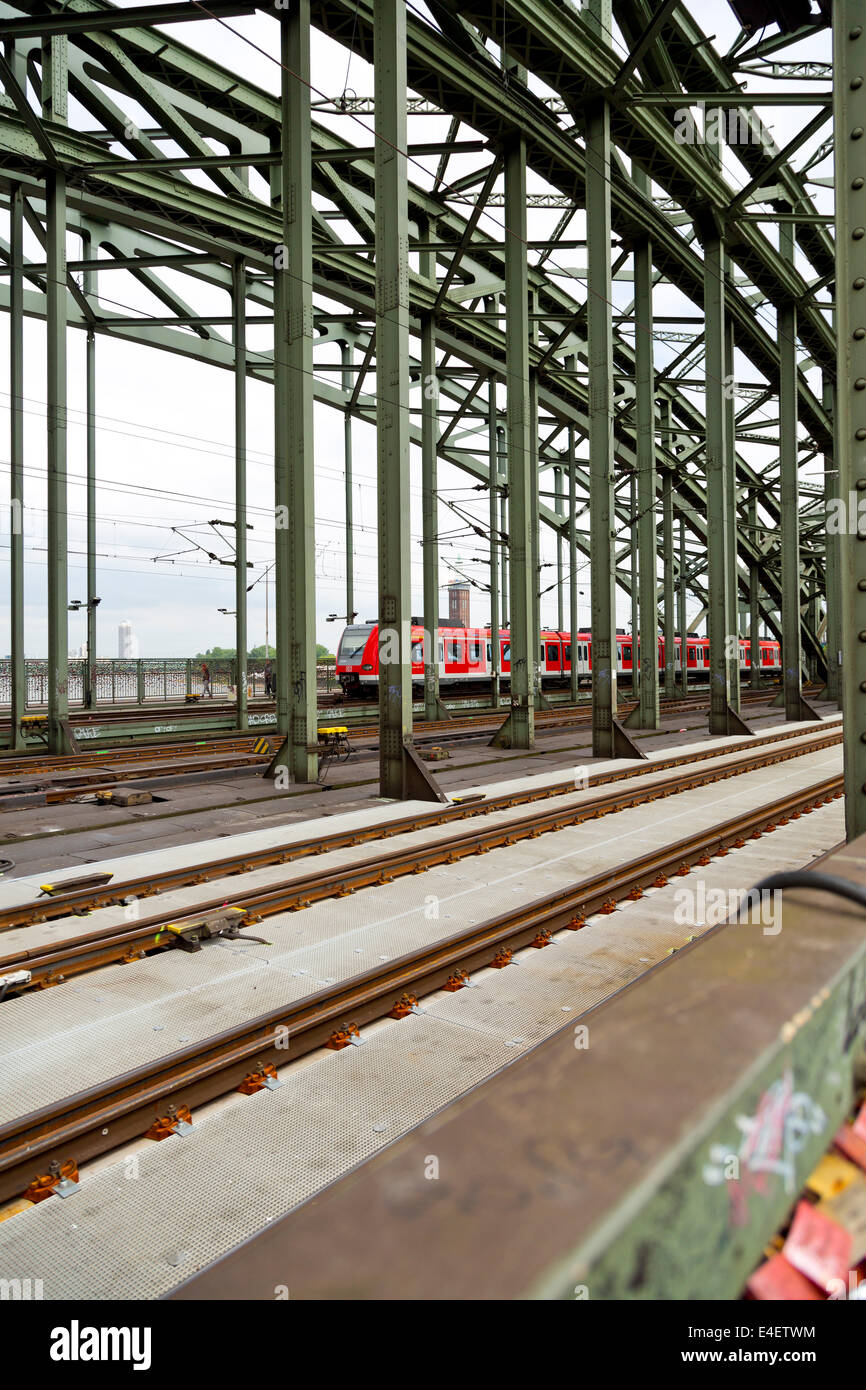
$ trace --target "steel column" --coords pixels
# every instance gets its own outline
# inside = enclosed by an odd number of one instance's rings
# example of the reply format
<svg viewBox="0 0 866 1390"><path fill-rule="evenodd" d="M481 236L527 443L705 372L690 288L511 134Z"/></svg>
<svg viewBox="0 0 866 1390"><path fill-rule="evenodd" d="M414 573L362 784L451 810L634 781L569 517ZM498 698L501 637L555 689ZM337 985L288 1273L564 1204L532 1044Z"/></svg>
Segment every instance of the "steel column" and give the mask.
<svg viewBox="0 0 866 1390"><path fill-rule="evenodd" d="M569 619L571 656L570 695L573 703L577 702L579 694L578 641L579 629L577 562L577 531L576 514L577 510L576 487L575 430L573 426L568 426L569 486Z"/></svg>
<svg viewBox="0 0 866 1390"><path fill-rule="evenodd" d="M760 572L758 564L754 563L750 567L749 605L750 609L749 635L750 639L750 688L756 691L760 686L760 652L759 639L760 617ZM749 496L748 513L750 538L753 546L757 545L757 493L753 490Z"/></svg>
<svg viewBox="0 0 866 1390"><path fill-rule="evenodd" d="M539 507L540 499L539 466L538 383L537 373L529 368L529 433L530 455L530 496L531 502L530 519L532 594L531 621L528 639L529 650L534 653L532 695L535 708L540 708L542 704L542 690L539 660L541 620L540 611L541 569L540 560ZM537 338L537 326L533 317L530 321L530 341L535 342ZM531 295L533 315L536 307L536 297Z"/></svg>
<svg viewBox="0 0 866 1390"><path fill-rule="evenodd" d="M613 492L614 473L612 303L610 251L611 243L611 156L610 107L604 100L595 100L586 107L587 336L590 389L589 418L590 474L590 540L592 671L592 750L595 757L615 757L614 720L617 710L616 669L616 611L613 548L614 499ZM597 0L598 15L591 13L593 21L611 10L605 0Z"/></svg>
<svg viewBox="0 0 866 1390"><path fill-rule="evenodd" d="M780 359L779 400L780 478L780 522L783 686L786 720L793 721L801 719L802 678L800 593L798 440L797 433L797 362L796 353L797 311L793 301L787 301L778 309L778 328ZM788 222L779 227L780 251L785 259L792 263L794 252L794 226Z"/></svg>
<svg viewBox="0 0 866 1390"><path fill-rule="evenodd" d="M834 525L832 532L825 523L825 597L827 618L825 647L827 668L826 697L842 704L842 645L840 612L841 538L839 527ZM824 455L825 516L838 508L840 493L837 462L832 452ZM823 385L823 405L830 419L835 422L835 384L827 373Z"/></svg>
<svg viewBox="0 0 866 1390"><path fill-rule="evenodd" d="M556 534L557 609L557 631L564 632L563 549L563 533L560 525ZM564 497L562 493L562 470L556 467L553 471L554 485L554 504L556 515L563 520L565 516L564 505Z"/></svg>
<svg viewBox="0 0 866 1390"><path fill-rule="evenodd" d="M684 695L688 689L687 644L688 634L687 601L687 561L685 521L681 516L679 530L679 570L680 574L679 593L679 615L681 670L681 690Z"/></svg>
<svg viewBox="0 0 866 1390"><path fill-rule="evenodd" d="M377 404L378 549L380 673L379 683L380 793L398 799L404 795L404 747L412 732L412 700L410 656L411 617L410 516L409 308L406 63L406 7L397 0L375 0L375 219L377 326L376 330Z"/></svg>
<svg viewBox="0 0 866 1390"><path fill-rule="evenodd" d="M538 576L533 572L534 554L533 534L538 500L532 495L533 452L530 434L530 406L526 174L526 140L521 134L510 141L505 154L505 266L507 319L506 354L508 471L510 562L511 747L528 748L534 746L534 697L537 686L537 640L533 631Z"/></svg>
<svg viewBox="0 0 866 1390"><path fill-rule="evenodd" d="M67 737L63 726L68 717L68 605L67 382L66 336L67 318L66 256L65 247L66 221L66 181L63 172L52 170L46 177L47 391L48 631L48 735L50 752L61 753L67 751Z"/></svg>
<svg viewBox="0 0 866 1390"><path fill-rule="evenodd" d="M729 676L729 648L732 631L728 607L725 377L726 371L723 263L724 253L718 230L714 226L704 237L704 293L706 357L705 362L706 472L707 516L711 518L707 538L708 564L708 630L710 649L710 734L727 734L729 730L730 681Z"/></svg>
<svg viewBox="0 0 866 1390"><path fill-rule="evenodd" d="M507 427L500 424L497 428L497 437L500 462L499 473L500 481L499 507L500 585L501 622L504 629L509 629L509 608L510 586L509 556L510 544L507 495L508 491L508 460Z"/></svg>
<svg viewBox="0 0 866 1390"><path fill-rule="evenodd" d="M833 8L836 225L836 282L837 390L834 434L840 493L851 513L841 547L841 608L846 806L848 840L866 832L866 519L860 521L859 504L866 491L866 135L866 31L861 0L837 0Z"/></svg>
<svg viewBox="0 0 866 1390"><path fill-rule="evenodd" d="M499 463L496 400L496 377L491 373L488 383L488 444L489 500L490 596L491 668L491 704L494 709L499 708L501 667L500 650L499 557L497 500L499 488Z"/></svg>
<svg viewBox="0 0 866 1390"><path fill-rule="evenodd" d="M725 466L727 549L728 609L735 641L729 653L730 706L740 713L740 640L737 561L736 431L736 398L733 388L735 379L734 330L733 318L726 314L725 325L725 402L726 410L725 433ZM725 257L727 268L731 271L730 257Z"/></svg>
<svg viewBox="0 0 866 1390"><path fill-rule="evenodd" d="M633 472L629 480L629 514L631 521L629 540L630 625L632 637L632 690L633 696L637 695L638 665L638 635L640 626L638 592L638 551L637 518L638 509L636 476Z"/></svg>
<svg viewBox="0 0 866 1390"><path fill-rule="evenodd" d="M16 184L10 194L10 256L11 260L9 329L10 337L10 620L11 642L11 746L15 749L24 748L24 739L19 724L26 710L26 679L24 635L24 467L23 440L24 348L23 329L23 190Z"/></svg>
<svg viewBox="0 0 866 1390"><path fill-rule="evenodd" d="M316 751L317 709L315 642L315 578L312 245L312 217L309 0L293 0L291 9L281 19L281 209L283 245L275 263L274 297L275 445L276 547L275 551L277 730L285 740L271 767L298 782L316 781L318 760Z"/></svg>
<svg viewBox="0 0 866 1390"><path fill-rule="evenodd" d="M236 624L236 719L238 730L248 729L247 662L248 642L247 605L247 545L246 530L247 508L246 451L246 376L247 362L246 339L246 268L243 258L236 258L233 265L232 285L234 362L235 446L235 514Z"/></svg>
<svg viewBox="0 0 866 1390"><path fill-rule="evenodd" d="M665 648L665 678L664 693L667 698L673 698L676 693L676 625L674 583L674 532L673 477L671 470L664 470L662 495L663 621Z"/></svg>
<svg viewBox="0 0 866 1390"><path fill-rule="evenodd" d="M84 684L84 705L90 709L96 702L96 680L95 675L97 654L96 551L97 515L96 480L96 430L95 425L96 357L95 334L92 329L88 329L86 341L86 641L87 653ZM87 272L84 278L85 291L89 293L93 273Z"/></svg>
<svg viewBox="0 0 866 1390"><path fill-rule="evenodd" d="M653 352L652 250L649 239L643 239L634 249L635 292L635 379L636 401L637 522L634 534L639 551L639 651L640 667L639 728L656 729L659 725L658 638L658 594L656 514L655 386Z"/></svg>
<svg viewBox="0 0 866 1390"><path fill-rule="evenodd" d="M352 625L356 616L354 605L354 523L352 414L348 406L343 413L344 431L344 525L346 581L346 605L345 618L347 625ZM350 398L354 384L354 376L351 370L353 355L351 344L343 342L341 352L343 389Z"/></svg>
<svg viewBox="0 0 866 1390"><path fill-rule="evenodd" d="M424 627L425 631L424 658L425 719L434 720L439 719L439 668L438 663L439 573L437 463L438 419L438 385L435 356L435 320L432 313L424 316L421 323L421 372L422 394L421 422L422 442L422 534ZM424 259L435 261L428 253L422 253L422 272Z"/></svg>

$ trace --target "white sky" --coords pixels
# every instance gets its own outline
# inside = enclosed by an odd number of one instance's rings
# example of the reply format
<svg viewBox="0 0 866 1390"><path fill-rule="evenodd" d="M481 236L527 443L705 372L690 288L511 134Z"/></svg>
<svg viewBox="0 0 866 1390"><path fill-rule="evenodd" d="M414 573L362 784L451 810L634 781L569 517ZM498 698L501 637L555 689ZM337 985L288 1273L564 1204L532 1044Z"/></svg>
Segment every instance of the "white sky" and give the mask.
<svg viewBox="0 0 866 1390"><path fill-rule="evenodd" d="M178 356L97 335L98 595L98 656L116 656L118 623L131 619L143 656L182 656L213 645L234 646L234 619L217 611L234 608L234 569L209 563L203 554L164 558L190 548L170 528L195 529L206 548L229 555L229 548L200 527L210 519L233 517L233 399L231 374ZM45 488L45 337L43 324L28 319L25 326L25 459L28 518L25 612L27 655L42 656L47 650L44 522ZM315 409L317 626L319 639L333 650L342 624L325 622L328 613L345 611L342 414L318 404ZM277 23L260 12L248 18L170 26L172 36L276 94L280 68L242 40L241 34L276 56ZM272 388L248 381L249 554L251 583L273 557ZM84 333L69 330L69 599L86 598L84 542ZM355 603L362 620L376 613L375 431L354 421ZM372 68L313 30L313 86L330 98L347 86L359 95L372 95ZM486 585L487 545L442 504L439 514L442 585L452 576L449 560ZM165 312L126 272L101 275L100 292L107 307ZM439 461L439 483L443 497L464 506L486 526L487 492L474 492L471 477ZM738 28L723 0L692 0L691 12L722 53L730 47ZM413 612L422 612L420 451L412 449ZM781 147L812 118L814 108L778 108L761 111ZM8 495L9 382L0 377L0 496ZM355 144L372 144L372 118L318 117ZM265 639L265 583L259 582L249 597L249 645ZM445 139L447 119L411 117L409 143ZM694 315L701 311L667 286L655 293L655 313ZM546 264L565 288L575 288L566 271L585 262L585 251L560 250ZM8 564L0 559L0 653L9 652ZM529 239L541 239L555 227L561 211L530 210ZM786 52L785 57L829 59L829 32ZM542 525L542 588L555 582L555 540ZM229 313L229 297L202 285L193 302ZM494 207L482 217L479 230L501 238L503 211ZM735 188L749 181L739 161L726 149L724 166ZM589 621L588 561L580 560L581 622ZM487 594L472 589L472 621L485 622L490 615ZM85 640L84 614L69 614L71 653ZM747 445L743 453L762 469L775 458L775 450ZM831 134L829 123L796 155L796 167ZM556 597L552 590L542 598L542 625L556 623ZM619 311L629 306L632 283L616 281L613 298ZM832 212L832 189L811 188L819 211ZM0 313L0 361L8 363L8 315ZM683 344L656 345L656 367L662 368ZM249 331L251 349L269 347L270 328ZM449 164L449 179L473 167L475 157L462 157ZM740 358L736 373L741 381L758 381L756 369ZM164 279L189 299L189 281L166 271ZM823 461L816 458L803 471L803 479L819 482ZM774 335L775 312L765 305L756 313ZM630 602L620 592L618 623L627 626ZM566 236L583 237L583 213L575 217ZM479 422L478 455L486 454L486 424ZM79 239L69 237L69 258L80 256ZM812 369L809 381L820 400L820 374ZM530 173L529 192L544 191L544 184ZM28 241L27 257L40 260L38 244ZM274 603L270 590L270 640L274 640ZM368 395L376 389L373 372L364 383ZM432 175L438 157L420 161ZM8 240L8 219L1 218L0 236ZM811 172L827 176L829 159ZM777 414L772 401L763 413L769 419ZM615 45L624 54L623 38L615 31ZM424 178L415 162L409 178ZM765 223L766 234L775 241L777 231ZM772 84L750 79L755 90ZM801 271L813 274L797 253ZM70 122L82 113L72 105ZM541 487L551 488L549 470Z"/></svg>

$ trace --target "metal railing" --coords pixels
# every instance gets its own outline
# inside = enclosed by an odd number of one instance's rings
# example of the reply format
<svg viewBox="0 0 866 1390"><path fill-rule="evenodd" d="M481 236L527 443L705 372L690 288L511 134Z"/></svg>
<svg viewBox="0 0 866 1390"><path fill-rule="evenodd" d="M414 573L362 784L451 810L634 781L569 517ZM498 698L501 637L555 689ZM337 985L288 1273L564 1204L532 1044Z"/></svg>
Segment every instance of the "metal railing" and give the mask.
<svg viewBox="0 0 866 1390"><path fill-rule="evenodd" d="M180 658L152 658L130 659L98 659L93 670L93 705L142 705L184 700L187 695L202 693L203 681L200 661ZM28 710L46 707L48 696L48 662L43 659L26 659L25 664L25 703ZM211 695L216 699L233 700L236 696L236 663L234 659L215 659L208 662ZM70 707L86 708L87 662L83 659L71 659L68 666L68 695ZM252 660L247 663L247 689L249 699L266 698L265 660ZM11 659L0 659L0 708L11 706ZM331 661L317 665L317 689L328 692L336 688L335 663ZM272 660L271 671L275 673L275 664Z"/></svg>

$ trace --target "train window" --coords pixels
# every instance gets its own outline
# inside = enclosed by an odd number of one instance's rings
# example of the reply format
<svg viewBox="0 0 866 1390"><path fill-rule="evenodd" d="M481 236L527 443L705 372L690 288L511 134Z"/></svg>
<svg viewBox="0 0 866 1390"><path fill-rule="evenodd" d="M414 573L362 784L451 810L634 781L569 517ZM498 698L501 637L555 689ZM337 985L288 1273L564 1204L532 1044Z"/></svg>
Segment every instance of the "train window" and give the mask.
<svg viewBox="0 0 866 1390"><path fill-rule="evenodd" d="M338 660L341 664L347 664L360 660L370 636L371 629L367 628L357 629L347 628L342 635L339 649Z"/></svg>
<svg viewBox="0 0 866 1390"><path fill-rule="evenodd" d="M424 659L424 645L422 640L417 641L413 641L411 649L411 660L413 664L423 663Z"/></svg>
<svg viewBox="0 0 866 1390"><path fill-rule="evenodd" d="M558 645L554 643L547 643L547 659L549 663L559 663L560 658Z"/></svg>
<svg viewBox="0 0 866 1390"><path fill-rule="evenodd" d="M623 661L631 661L632 657L632 647L630 644L626 645L624 643L622 650L622 657Z"/></svg>
<svg viewBox="0 0 866 1390"><path fill-rule="evenodd" d="M491 644L489 641L486 645L486 654L488 663L490 663L492 659L492 649Z"/></svg>
<svg viewBox="0 0 866 1390"><path fill-rule="evenodd" d="M687 661L696 661L696 650L694 646L689 646L687 650Z"/></svg>
<svg viewBox="0 0 866 1390"><path fill-rule="evenodd" d="M441 665L444 661L444 644L440 639L438 646L438 660Z"/></svg>
<svg viewBox="0 0 866 1390"><path fill-rule="evenodd" d="M545 653L544 644L542 643L539 649L539 661L543 664L545 661Z"/></svg>
<svg viewBox="0 0 866 1390"><path fill-rule="evenodd" d="M510 642L504 642L502 645L502 660L506 662L510 662Z"/></svg>
<svg viewBox="0 0 866 1390"><path fill-rule="evenodd" d="M478 641L472 641L467 643L468 651L468 664L473 665L481 664L481 643Z"/></svg>
<svg viewBox="0 0 866 1390"><path fill-rule="evenodd" d="M571 644L565 644L563 650L563 660L569 663L571 662Z"/></svg>
<svg viewBox="0 0 866 1390"><path fill-rule="evenodd" d="M463 643L458 641L450 641L446 644L447 648L447 653L446 662L455 664L461 663L463 658L462 653Z"/></svg>
<svg viewBox="0 0 866 1390"><path fill-rule="evenodd" d="M588 644L584 643L580 645L579 653L580 651L580 658L587 662L588 658Z"/></svg>

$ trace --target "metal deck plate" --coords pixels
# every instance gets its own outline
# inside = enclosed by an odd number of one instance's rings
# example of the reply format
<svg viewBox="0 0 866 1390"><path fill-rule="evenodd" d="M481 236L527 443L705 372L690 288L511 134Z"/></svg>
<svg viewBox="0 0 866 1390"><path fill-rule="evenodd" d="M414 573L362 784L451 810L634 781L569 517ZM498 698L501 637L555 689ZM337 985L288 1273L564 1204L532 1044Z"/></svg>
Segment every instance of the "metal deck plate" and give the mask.
<svg viewBox="0 0 866 1390"><path fill-rule="evenodd" d="M681 794L660 804L650 824L641 806L416 875L341 899L322 902L300 912L279 914L265 920L263 930L274 945L216 943L191 956L178 952L106 968L83 983L73 982L6 1002L0 1012L0 1044L17 1088L0 1097L0 1123L105 1079L107 1058L115 1075L178 1049L180 1037L195 1043L238 1021L310 994L328 984L360 974L381 960L391 959L510 909L516 899L530 901L623 860L729 818L738 810L765 802L770 784L778 791L806 786L841 766L841 749L831 749ZM441 827L415 834L415 843L440 836Z"/></svg>
<svg viewBox="0 0 866 1390"><path fill-rule="evenodd" d="M46 1298L152 1298L170 1290L487 1078L585 1010L649 968L693 930L671 926L673 897L683 879L608 917L596 918L579 933L562 935L557 946L521 952L521 964L479 976L479 989L430 996L421 1015L369 1029L364 1048L316 1054L298 1067L282 1069L280 1090L232 1099L197 1122L189 1137L144 1145L136 1165L126 1158L82 1178L80 1193L63 1203L49 1200L0 1225L0 1277L42 1276ZM760 840L699 871L707 886L746 885L759 877L768 847ZM837 842L843 830L840 803L833 803L808 817L810 856ZM799 822L773 832L775 863L803 863L803 826Z"/></svg>

